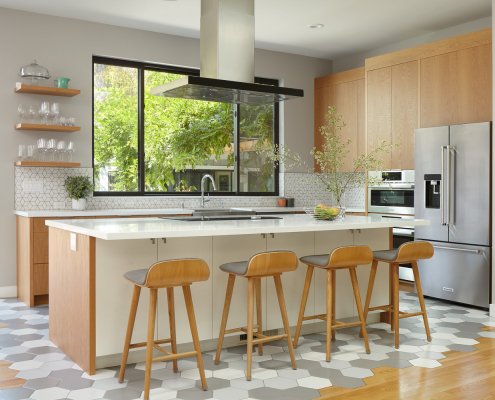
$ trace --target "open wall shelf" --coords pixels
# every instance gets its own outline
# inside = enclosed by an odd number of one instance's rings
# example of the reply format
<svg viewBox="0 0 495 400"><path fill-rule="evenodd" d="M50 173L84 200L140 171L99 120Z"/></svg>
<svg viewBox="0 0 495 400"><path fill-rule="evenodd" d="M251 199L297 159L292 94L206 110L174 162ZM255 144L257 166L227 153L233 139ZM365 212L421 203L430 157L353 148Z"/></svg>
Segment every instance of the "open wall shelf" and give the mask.
<svg viewBox="0 0 495 400"><path fill-rule="evenodd" d="M42 86L38 86L25 84L20 82L16 82L15 93L25 93L45 95L56 96L72 97L80 94L80 90L75 89L61 88Z"/></svg>

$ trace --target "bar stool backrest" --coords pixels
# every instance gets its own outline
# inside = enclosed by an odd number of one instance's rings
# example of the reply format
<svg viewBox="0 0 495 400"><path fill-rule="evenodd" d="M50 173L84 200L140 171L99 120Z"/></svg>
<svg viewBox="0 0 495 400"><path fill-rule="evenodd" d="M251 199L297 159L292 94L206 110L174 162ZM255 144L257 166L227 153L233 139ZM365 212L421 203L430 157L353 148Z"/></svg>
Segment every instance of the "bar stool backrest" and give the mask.
<svg viewBox="0 0 495 400"><path fill-rule="evenodd" d="M404 243L399 247L396 260L398 262L404 262L417 260L422 259L428 259L432 257L434 253L434 249L431 243L424 241L413 241Z"/></svg>
<svg viewBox="0 0 495 400"><path fill-rule="evenodd" d="M193 258L191 259L176 259L161 261L154 264L148 270L144 286L152 288L161 288L166 287L187 285L195 282L208 280L210 273L208 265L204 260Z"/></svg>
<svg viewBox="0 0 495 400"><path fill-rule="evenodd" d="M371 249L367 246L346 246L342 247L338 247L332 251L329 257L329 262L327 267L332 268L337 268L348 267L358 265L363 265L371 263L373 259L373 253Z"/></svg>
<svg viewBox="0 0 495 400"><path fill-rule="evenodd" d="M296 254L291 251L273 251L271 252L265 252L254 255L250 258L245 276L268 276L295 270L298 265L298 259Z"/></svg>

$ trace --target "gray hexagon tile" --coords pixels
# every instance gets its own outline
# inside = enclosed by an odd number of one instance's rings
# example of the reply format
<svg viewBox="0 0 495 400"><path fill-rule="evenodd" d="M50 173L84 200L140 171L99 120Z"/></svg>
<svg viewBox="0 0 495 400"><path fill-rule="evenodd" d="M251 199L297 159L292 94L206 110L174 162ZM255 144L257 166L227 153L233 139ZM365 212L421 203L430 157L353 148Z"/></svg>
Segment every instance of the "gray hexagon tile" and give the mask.
<svg viewBox="0 0 495 400"><path fill-rule="evenodd" d="M495 339L495 331L486 330L495 327L495 319L490 319L485 312L440 302L428 299L433 342L427 342L421 317L401 320L400 335L401 346L399 350L394 349L394 338L389 325L382 323L370 324L369 331L371 354L366 354L357 328L337 331L337 340L332 343L332 354L330 363L325 360L325 335L312 334L301 337L296 351L297 369L292 370L286 342L280 341L265 345L263 355L253 354L252 381L245 380L246 358L245 345L222 350L220 364L214 364L214 350L204 353L208 391L201 390L195 358L179 360L179 373L174 373L170 363L154 363L151 375L151 400L247 399L266 400L312 399L319 396L319 390L330 386L352 388L365 385L364 379L373 375L373 369L382 366L397 368L439 368L448 351L472 352L481 337ZM58 399L87 400L107 399L130 400L141 398L144 384L144 363L128 364L123 384L118 382L118 366L98 370L94 376L87 375L48 339L48 307L29 309L16 300L0 299L0 359L11 363L10 368L17 372L16 376L26 380L22 388L1 390L0 395L1 400L22 399L54 400ZM412 294L401 294L401 304L408 310L418 310L417 298Z"/></svg>

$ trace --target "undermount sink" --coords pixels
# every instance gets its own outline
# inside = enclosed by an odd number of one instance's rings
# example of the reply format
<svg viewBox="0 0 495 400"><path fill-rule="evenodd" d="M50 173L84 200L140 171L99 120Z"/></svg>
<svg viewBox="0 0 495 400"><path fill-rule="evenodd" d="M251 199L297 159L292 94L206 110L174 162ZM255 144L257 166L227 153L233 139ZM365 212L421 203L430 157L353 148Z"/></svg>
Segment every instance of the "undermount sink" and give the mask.
<svg viewBox="0 0 495 400"><path fill-rule="evenodd" d="M256 221L263 220L282 219L282 217L272 216L245 215L192 215L194 216L174 217L160 217L160 218L169 220L184 221L224 221L239 220Z"/></svg>
<svg viewBox="0 0 495 400"><path fill-rule="evenodd" d="M202 208L198 209L193 209L193 216L219 216L236 214L237 215L255 215L255 212L251 210L241 210L233 208L220 208L216 209L212 208Z"/></svg>

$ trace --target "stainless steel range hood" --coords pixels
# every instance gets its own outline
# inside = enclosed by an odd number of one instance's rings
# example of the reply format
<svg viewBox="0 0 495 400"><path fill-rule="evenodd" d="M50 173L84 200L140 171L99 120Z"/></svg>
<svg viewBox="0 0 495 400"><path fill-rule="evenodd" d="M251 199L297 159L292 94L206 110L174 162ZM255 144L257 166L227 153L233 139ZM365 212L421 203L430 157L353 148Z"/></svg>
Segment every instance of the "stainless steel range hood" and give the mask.
<svg viewBox="0 0 495 400"><path fill-rule="evenodd" d="M201 0L200 46L201 55L200 76L187 76L167 84L150 89L153 95L201 100L242 104L268 104L304 96L304 90L256 83L254 81L254 0Z"/></svg>

